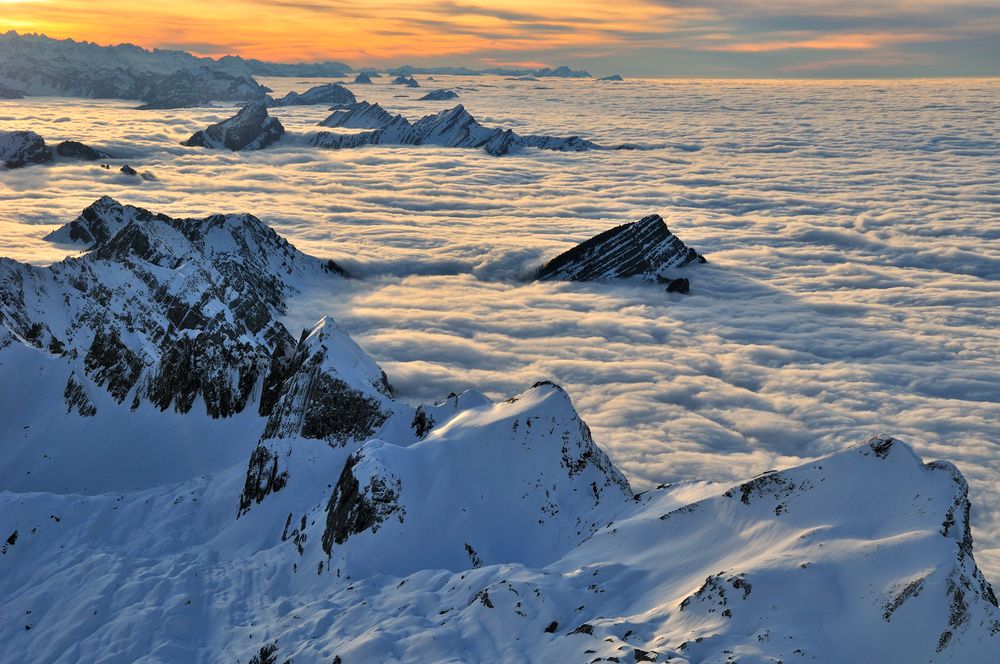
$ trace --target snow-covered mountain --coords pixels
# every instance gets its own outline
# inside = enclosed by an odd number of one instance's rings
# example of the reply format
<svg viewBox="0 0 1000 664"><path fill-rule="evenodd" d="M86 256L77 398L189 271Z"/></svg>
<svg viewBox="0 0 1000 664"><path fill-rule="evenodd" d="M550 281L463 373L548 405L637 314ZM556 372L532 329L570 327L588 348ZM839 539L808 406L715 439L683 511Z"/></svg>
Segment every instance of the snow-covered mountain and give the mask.
<svg viewBox="0 0 1000 664"><path fill-rule="evenodd" d="M49 237L88 250L47 268L0 260L0 542L0 644L24 662L131 661L413 661L644 661L989 662L1000 645L1000 616L995 595L973 560L968 485L953 465L923 462L901 441L882 436L794 468L767 473L730 486L688 481L637 494L594 440L565 390L544 381L498 404L471 390L432 404L410 405L395 398L386 374L335 322L325 317L296 339L281 323L281 313L302 283L315 278L329 288L346 287L335 265L302 254L251 214L178 220L103 198Z"/></svg>
<svg viewBox="0 0 1000 664"><path fill-rule="evenodd" d="M29 95L51 95L142 100L145 104L139 108L168 108L201 105L214 100L248 100L262 98L267 91L254 80L249 72L224 66L209 58L201 58L179 51L147 50L128 44L104 47L92 43L50 39L40 35L21 35L10 31L0 36L0 84Z"/></svg>
<svg viewBox="0 0 1000 664"><path fill-rule="evenodd" d="M33 164L40 164L52 162L54 158L53 151L45 142L43 137L32 131L0 131L0 166L7 168L17 168ZM56 146L55 154L63 158L93 161L112 158L110 154L76 141L63 141Z"/></svg>
<svg viewBox="0 0 1000 664"><path fill-rule="evenodd" d="M347 106L354 105L357 101L353 93L345 87L339 84L325 84L309 88L305 93L289 92L283 97L269 102L268 106L289 106L308 105Z"/></svg>
<svg viewBox="0 0 1000 664"><path fill-rule="evenodd" d="M276 381L274 353L281 354L294 340L278 321L295 280L326 272L340 273L337 266L302 254L252 215L217 215L203 219L173 219L103 197L87 208L78 219L50 234L49 240L82 243L90 252L47 267L35 267L0 258L0 325L20 340L68 361L74 372L65 385L65 406L84 414L95 410L88 393L97 388L108 391L119 404L128 402L133 409L146 401L163 410L190 411L198 401L214 418L241 412L269 380Z"/></svg>
<svg viewBox="0 0 1000 664"><path fill-rule="evenodd" d="M615 227L583 242L545 263L534 276L540 280L570 280L577 281L634 279L666 284L668 291L688 292L688 279L677 276L676 270L692 263L703 263L707 260L672 233L660 215L650 215L639 220Z"/></svg>
<svg viewBox="0 0 1000 664"><path fill-rule="evenodd" d="M270 116L265 103L258 101L246 105L232 117L197 132L181 144L186 146L216 149L227 149L235 151L250 151L262 149L275 142L286 132L278 119Z"/></svg>
<svg viewBox="0 0 1000 664"><path fill-rule="evenodd" d="M366 145L435 145L445 147L480 148L494 156L502 156L521 149L531 147L549 150L575 152L601 148L596 144L578 137L522 136L509 130L482 126L461 104L454 108L424 117L413 123L398 115L374 131L353 134L320 132L312 139L313 144L320 148L335 149L355 148ZM359 114L369 115L370 109L359 110ZM385 116L377 115L376 121L381 122ZM334 115L327 121L334 121L334 117L345 117Z"/></svg>
<svg viewBox="0 0 1000 664"><path fill-rule="evenodd" d="M8 169L18 168L33 164L47 163L53 159L52 151L45 143L44 139L36 133L31 131L0 131L0 165Z"/></svg>
<svg viewBox="0 0 1000 664"><path fill-rule="evenodd" d="M387 126L402 116L393 115L381 107L378 103L372 104L366 101L361 101L348 108L335 110L330 116L320 122L319 125L329 127L337 127L361 129L377 129Z"/></svg>

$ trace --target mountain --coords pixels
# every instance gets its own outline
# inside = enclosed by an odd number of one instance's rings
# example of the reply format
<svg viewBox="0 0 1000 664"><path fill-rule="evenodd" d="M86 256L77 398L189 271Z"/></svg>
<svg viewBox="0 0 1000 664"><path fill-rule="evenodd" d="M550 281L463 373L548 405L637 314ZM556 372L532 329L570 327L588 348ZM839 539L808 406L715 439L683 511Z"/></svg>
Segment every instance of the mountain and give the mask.
<svg viewBox="0 0 1000 664"><path fill-rule="evenodd" d="M1000 644L1000 611L994 591L974 563L968 483L950 462L924 462L903 442L883 435L813 461L730 485L686 481L634 495L627 480L598 445L564 389L545 381L499 403L471 390L428 405L399 401L380 366L328 317L296 337L281 322L282 312L310 278L332 292L345 285L335 265L303 254L247 213L178 220L104 197L49 237L86 248L83 254L43 268L0 259L0 519L0 642L21 661L270 661L321 662L402 661L645 661L988 662Z"/></svg>
<svg viewBox="0 0 1000 664"><path fill-rule="evenodd" d="M371 75L367 72L361 72L355 77L354 82L356 84L371 84L372 80Z"/></svg>
<svg viewBox="0 0 1000 664"><path fill-rule="evenodd" d="M521 136L510 130L485 127L477 122L461 104L452 109L424 117L412 124L401 116L394 116L392 120L374 131L352 134L320 132L313 139L313 144L318 147L330 149L354 148L366 145L435 145L446 147L481 148L491 155L500 156L528 147L550 150L574 152L600 148L596 144L577 137ZM385 119L378 116L377 121L381 122Z"/></svg>
<svg viewBox="0 0 1000 664"><path fill-rule="evenodd" d="M280 99L271 101L268 105L273 106L291 106L320 104L330 106L349 106L355 104L357 101L353 93L340 84L325 84L311 88L304 93L290 92Z"/></svg>
<svg viewBox="0 0 1000 664"><path fill-rule="evenodd" d="M421 97L420 100L437 101L443 101L458 98L459 95L453 91L449 90L436 90L428 93Z"/></svg>
<svg viewBox="0 0 1000 664"><path fill-rule="evenodd" d="M388 125L401 116L394 116L377 104L371 104L366 101L361 101L348 108L335 110L332 114L320 122L320 126L365 129L378 129Z"/></svg>
<svg viewBox="0 0 1000 664"><path fill-rule="evenodd" d="M227 68L208 58L200 58L178 51L147 50L127 44L103 47L92 43L50 39L40 35L21 35L9 32L0 36L0 84L10 87L31 95L50 95L143 100L145 104L139 108L168 108L201 105L216 100L248 100L262 97L267 91L255 81L249 73Z"/></svg>
<svg viewBox="0 0 1000 664"><path fill-rule="evenodd" d="M427 75L454 75L469 76L488 75L511 76L557 77L572 78L586 78L591 76L588 72L580 70L574 70L566 66L559 66L555 68L543 68L537 69L517 67L495 67L476 70L464 67L417 67L405 65L400 67L388 69L389 75L409 77L414 74Z"/></svg>
<svg viewBox="0 0 1000 664"><path fill-rule="evenodd" d="M0 325L32 345L69 360L77 377L66 384L67 403L75 407L76 384L83 380L110 393L119 404L129 399L133 409L146 401L163 410L171 408L183 414L199 403L215 418L243 411L260 381L273 372L272 355L293 341L278 321L296 279L331 271L339 273L339 267L302 254L252 215L217 215L201 219L174 219L104 197L85 209L79 218L47 236L48 240L79 243L89 249L86 254L41 269L4 259L0 263ZM91 400L80 398L86 411Z"/></svg>
<svg viewBox="0 0 1000 664"><path fill-rule="evenodd" d="M550 260L537 271L535 278L539 280L560 280L583 281L623 279L635 279L667 284L668 292L687 292L689 285L687 279L676 277L675 270L693 263L705 263L705 258L686 245L672 233L660 215L650 215L638 221L621 225L597 235Z"/></svg>
<svg viewBox="0 0 1000 664"><path fill-rule="evenodd" d="M409 87L419 87L419 84L412 76L398 75L391 82L392 84L397 85L403 85Z"/></svg>
<svg viewBox="0 0 1000 664"><path fill-rule="evenodd" d="M31 131L0 131L0 163L7 169L19 168L27 165L44 163L52 161L52 152L41 136Z"/></svg>
<svg viewBox="0 0 1000 664"><path fill-rule="evenodd" d="M262 102L253 102L243 107L236 115L197 132L181 144L192 147L201 147L213 149L228 149L234 151L250 151L262 149L275 142L286 132L277 118L269 116L266 105Z"/></svg>
<svg viewBox="0 0 1000 664"><path fill-rule="evenodd" d="M618 74L614 74L600 78L599 81L619 82L624 80L622 76Z"/></svg>
<svg viewBox="0 0 1000 664"><path fill-rule="evenodd" d="M245 71L247 75L277 77L324 77L333 78L345 76L353 70L349 65L336 61L328 61L312 63L276 63L228 55L218 58L217 64L239 71Z"/></svg>
<svg viewBox="0 0 1000 664"><path fill-rule="evenodd" d="M56 152L59 156L87 161L97 161L111 158L110 154L87 145L76 141L63 141L57 145Z"/></svg>
<svg viewBox="0 0 1000 664"><path fill-rule="evenodd" d="M24 97L23 93L18 90L0 84L0 99L21 99Z"/></svg>

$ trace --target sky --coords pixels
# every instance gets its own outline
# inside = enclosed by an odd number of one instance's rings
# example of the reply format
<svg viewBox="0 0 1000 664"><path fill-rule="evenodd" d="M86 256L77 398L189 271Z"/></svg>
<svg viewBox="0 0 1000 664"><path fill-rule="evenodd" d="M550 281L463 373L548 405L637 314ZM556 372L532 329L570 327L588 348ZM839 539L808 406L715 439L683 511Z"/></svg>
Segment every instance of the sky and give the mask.
<svg viewBox="0 0 1000 664"><path fill-rule="evenodd" d="M552 0L542 3L532 0L457 0L438 2L423 0L222 0L208 4L200 0L177 0L136 3L131 0L0 0L0 28L110 44L128 42L147 47L174 48L212 56L232 54L284 62L339 60L355 66L428 65L568 65L600 75L615 73L632 76L876 78L926 76L994 76L1000 74L1000 0L617 0Z"/></svg>

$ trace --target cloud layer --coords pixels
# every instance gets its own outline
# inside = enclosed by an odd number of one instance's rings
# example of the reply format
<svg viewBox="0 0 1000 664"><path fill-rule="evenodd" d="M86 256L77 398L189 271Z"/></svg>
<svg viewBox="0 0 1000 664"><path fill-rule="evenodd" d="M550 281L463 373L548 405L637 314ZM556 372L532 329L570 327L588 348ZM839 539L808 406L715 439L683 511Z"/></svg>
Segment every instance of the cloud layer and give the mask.
<svg viewBox="0 0 1000 664"><path fill-rule="evenodd" d="M501 397L545 378L565 384L596 437L639 488L690 476L728 480L828 452L880 431L900 436L927 458L953 459L972 482L977 559L993 580L1000 578L1000 386L995 363L1000 351L1000 234L997 229L998 84L994 82L844 83L598 83L586 81L517 82L492 79L448 79L470 111L485 122L532 133L575 134L606 144L634 141L665 146L655 151L567 154L533 151L499 159L474 151L379 147L343 152L317 151L294 143L328 113L322 106L274 109L292 135L276 148L250 154L219 153L178 146L193 130L233 114L231 108L141 112L112 101L27 100L0 103L0 129L35 129L50 142L72 138L107 150L159 179L142 183L89 164L70 163L6 172L0 178L0 244L7 256L44 263L66 255L39 239L102 194L173 215L250 211L308 252L336 259L363 278L338 291L305 291L288 316L294 328L331 313L381 363L404 398L417 401L471 386ZM551 256L608 227L652 213L662 213L673 231L712 261L691 270L692 296L667 295L657 287L522 282L518 278ZM440 105L416 100L424 91L375 84L362 92L392 111L416 117ZM278 95L313 81L268 80Z"/></svg>

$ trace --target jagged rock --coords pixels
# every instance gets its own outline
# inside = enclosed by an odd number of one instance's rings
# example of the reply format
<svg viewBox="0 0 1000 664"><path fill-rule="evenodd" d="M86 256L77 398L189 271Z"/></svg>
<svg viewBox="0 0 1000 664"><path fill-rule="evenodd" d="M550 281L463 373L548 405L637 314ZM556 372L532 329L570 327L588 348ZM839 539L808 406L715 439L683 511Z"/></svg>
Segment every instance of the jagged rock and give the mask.
<svg viewBox="0 0 1000 664"><path fill-rule="evenodd" d="M354 82L356 84L372 84L372 78L368 72L361 72L355 77Z"/></svg>
<svg viewBox="0 0 1000 664"><path fill-rule="evenodd" d="M688 278L674 278L672 279L668 279L664 282L666 285L666 292L671 293L690 294L690 284Z"/></svg>
<svg viewBox="0 0 1000 664"><path fill-rule="evenodd" d="M120 172L125 175L137 177L140 174L132 167L126 163L120 168Z"/></svg>
<svg viewBox="0 0 1000 664"><path fill-rule="evenodd" d="M112 158L110 154L96 149L82 143L74 141L62 141L56 148L56 152L59 156L88 161L95 161Z"/></svg>
<svg viewBox="0 0 1000 664"><path fill-rule="evenodd" d="M374 131L352 134L319 132L312 141L315 146L329 149L341 149L354 148L366 145L436 145L446 147L479 148L494 156L502 156L526 147L560 151L578 151L601 149L598 145L577 137L521 136L510 130L493 129L482 126L465 109L461 104L452 109L424 117L412 124L401 116L395 116L385 125Z"/></svg>
<svg viewBox="0 0 1000 664"><path fill-rule="evenodd" d="M319 123L321 126L366 129L378 129L388 125L401 116L394 116L377 104L371 104L365 100L345 109L338 109Z"/></svg>
<svg viewBox="0 0 1000 664"><path fill-rule="evenodd" d="M397 85L402 85L414 88L419 87L419 83L412 76L398 75L392 80L392 84Z"/></svg>
<svg viewBox="0 0 1000 664"><path fill-rule="evenodd" d="M131 396L133 406L143 402L184 413L201 403L211 418L227 417L251 405L255 388L269 374L282 369L272 366L276 351L294 342L278 319L297 280L331 273L330 263L302 254L252 215L216 215L203 219L176 219L119 203L105 196L86 209L77 219L47 236L49 240L82 243L90 252L41 269L7 260L0 262L0 320L15 333L41 347L54 346L75 365L78 374L110 393L119 404ZM79 391L67 386L67 400L73 398Z"/></svg>
<svg viewBox="0 0 1000 664"><path fill-rule="evenodd" d="M627 481L593 440L563 389L550 383L541 383L502 404L487 404L465 410L446 425L431 432L407 448L377 439L368 441L352 454L327 504L327 526L323 534L324 551L333 557L332 566L353 570L414 571L431 560L454 569L514 560L538 562L571 545L607 522L608 515L633 499ZM440 523L469 523L468 529L438 531L433 540L420 536ZM429 469L437 476L450 478L446 483L427 482ZM468 553L469 542L475 542L474 559ZM557 524L573 524L569 530ZM512 493L510 487L525 487Z"/></svg>
<svg viewBox="0 0 1000 664"><path fill-rule="evenodd" d="M330 106L351 106L357 102L355 95L342 85L332 83L313 87L303 93L290 92L283 97L273 101L268 105L277 107L286 106L311 105L320 104Z"/></svg>
<svg viewBox="0 0 1000 664"><path fill-rule="evenodd" d="M704 258L671 233L660 215L650 215L638 221L621 225L604 232L559 255L542 266L534 277L539 280L566 280L579 281L625 279L637 279L665 283L676 292L684 292L686 280L678 282L670 276L672 270L697 262L705 262Z"/></svg>
<svg viewBox="0 0 1000 664"><path fill-rule="evenodd" d="M453 91L449 90L436 90L428 93L421 97L420 100L435 101L443 101L458 98L459 95Z"/></svg>
<svg viewBox="0 0 1000 664"><path fill-rule="evenodd" d="M282 395L275 406L264 430L263 439L298 437L322 440L331 445L342 446L351 441L365 441L383 424L392 411L386 406L391 397L391 390L384 373L330 318L322 318L299 344L288 365L288 376L282 388Z"/></svg>
<svg viewBox="0 0 1000 664"><path fill-rule="evenodd" d="M258 101L243 107L235 116L195 133L181 145L214 149L227 149L235 151L249 151L262 149L280 139L285 131L279 120L269 116L266 105Z"/></svg>
<svg viewBox="0 0 1000 664"><path fill-rule="evenodd" d="M33 131L0 131L0 163L9 169L19 168L28 165L50 162L53 157L51 149L46 145L44 139Z"/></svg>

